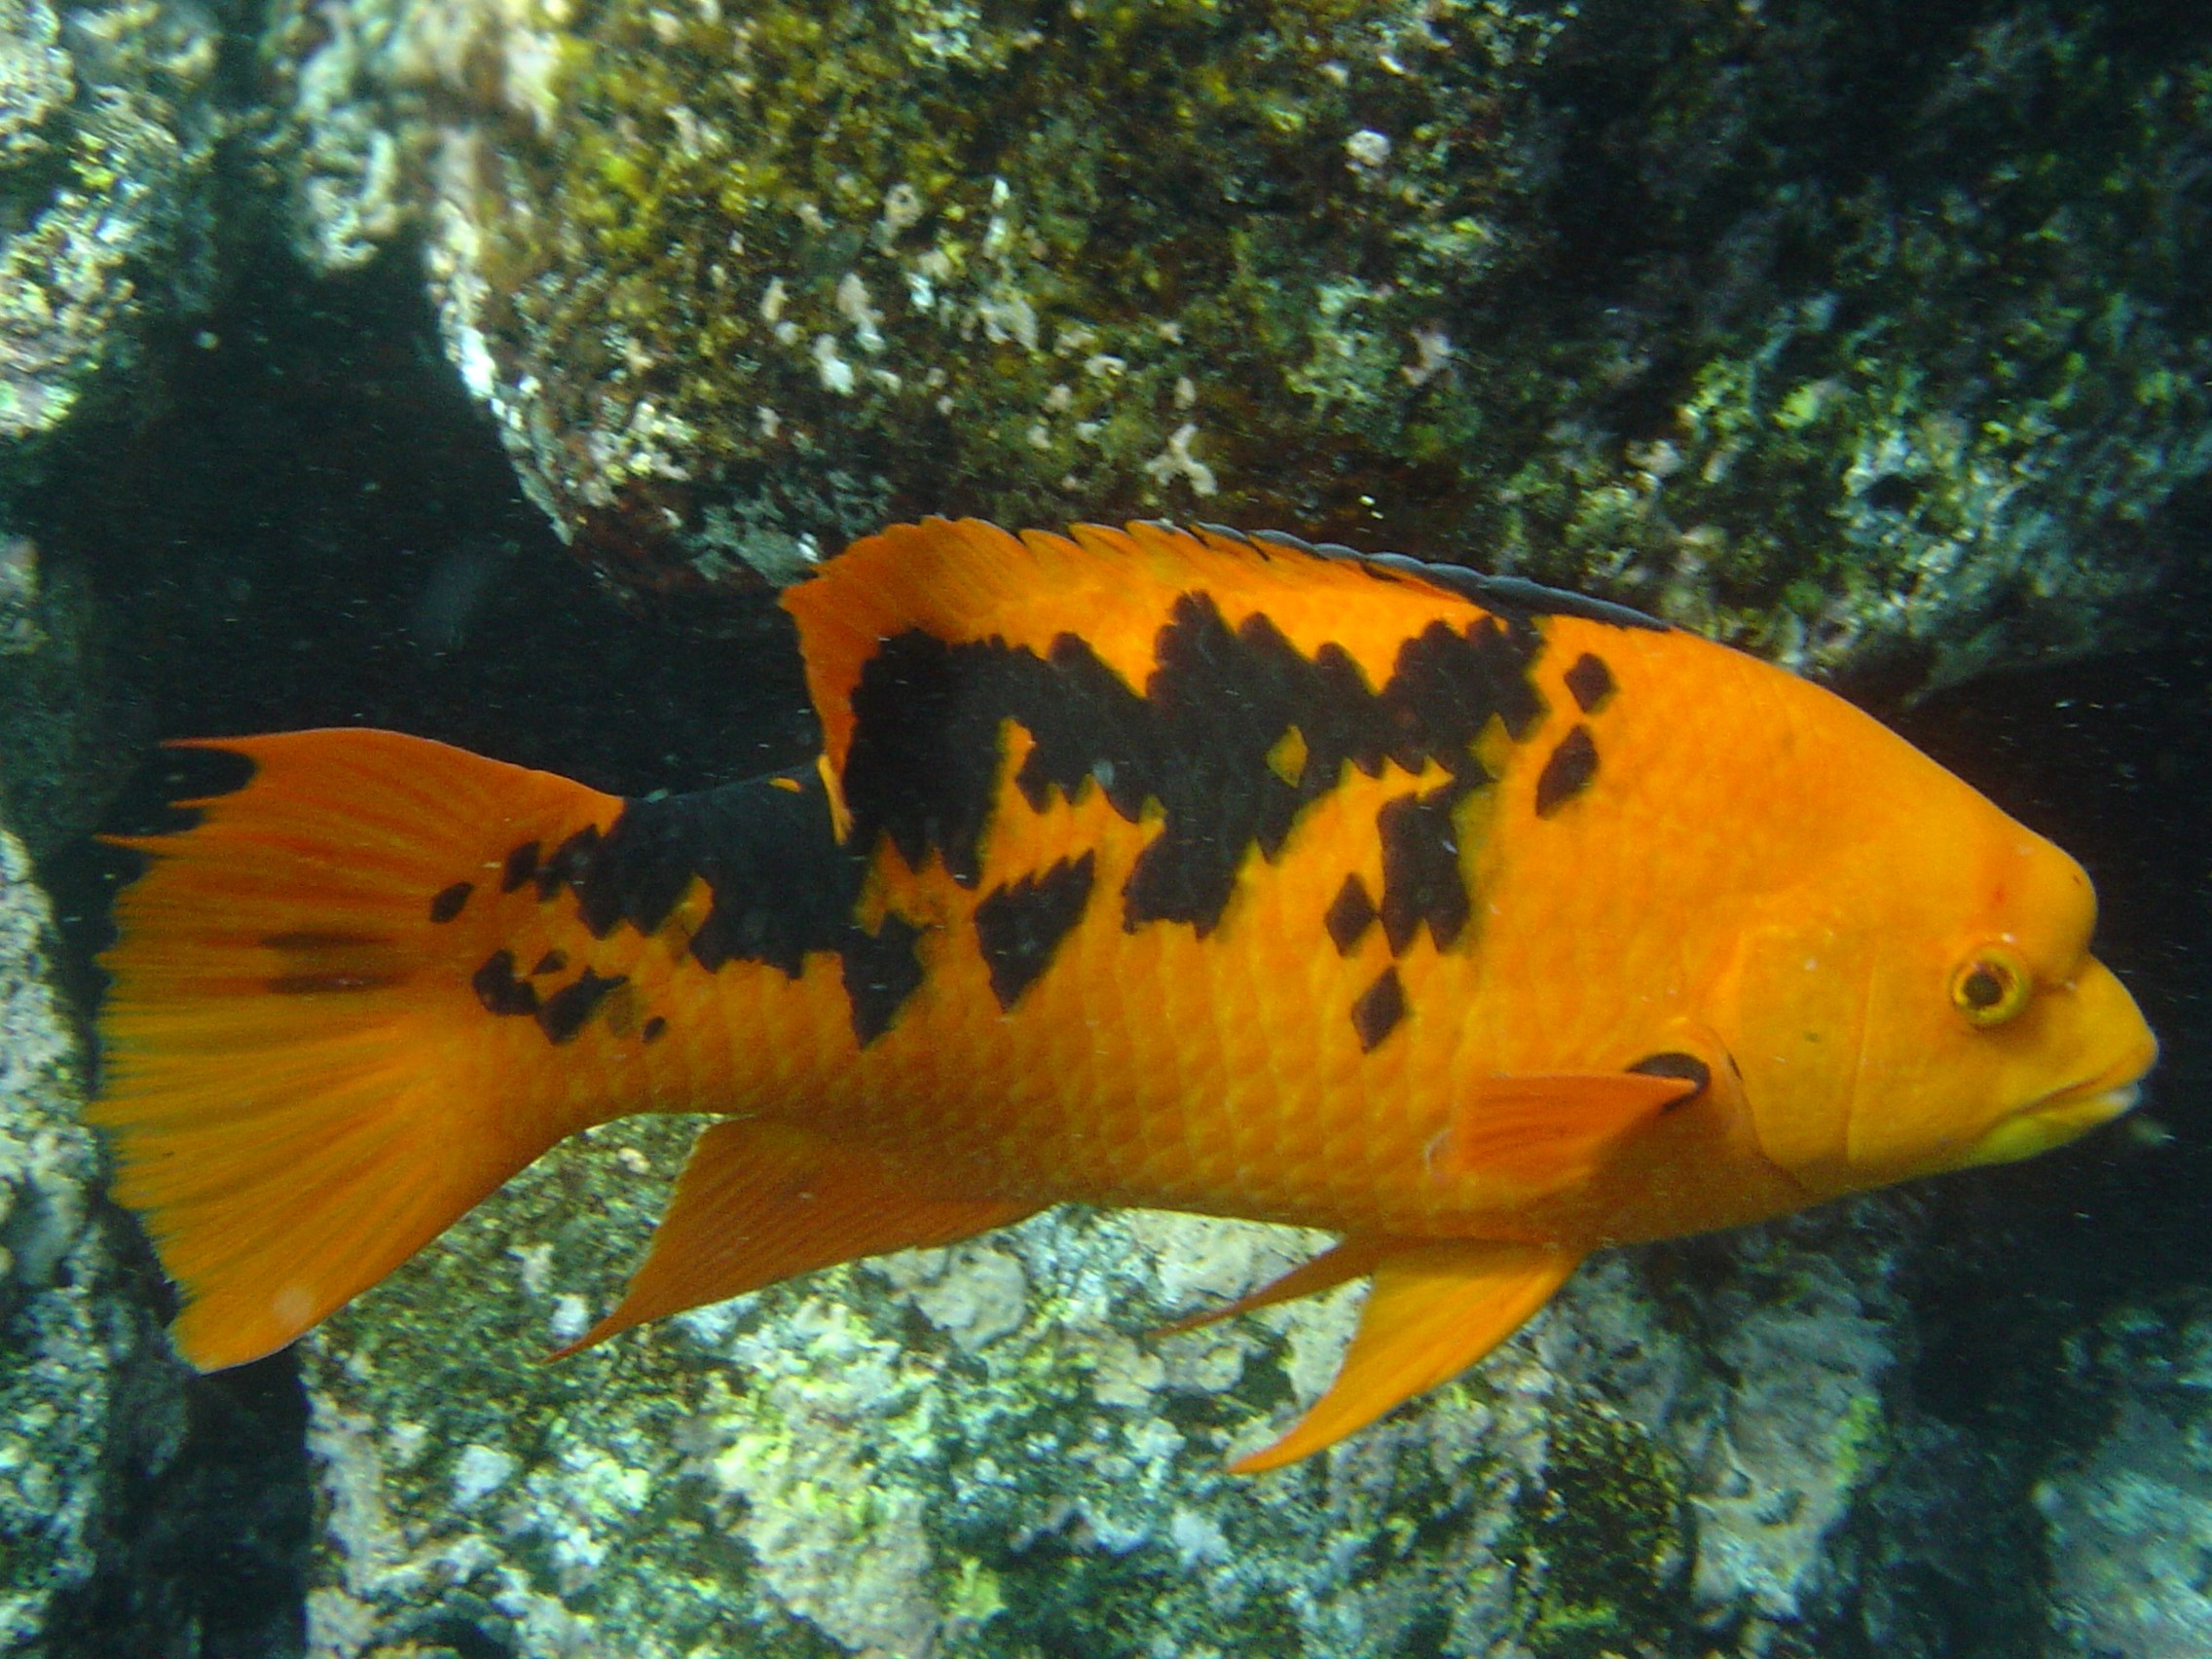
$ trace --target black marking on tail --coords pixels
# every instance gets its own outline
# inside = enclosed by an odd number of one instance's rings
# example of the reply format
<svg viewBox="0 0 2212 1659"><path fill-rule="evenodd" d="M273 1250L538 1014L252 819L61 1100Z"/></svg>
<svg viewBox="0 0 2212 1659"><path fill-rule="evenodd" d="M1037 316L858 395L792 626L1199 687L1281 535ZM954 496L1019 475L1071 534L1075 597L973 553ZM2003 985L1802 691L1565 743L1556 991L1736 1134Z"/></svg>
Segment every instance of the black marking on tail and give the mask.
<svg viewBox="0 0 2212 1659"><path fill-rule="evenodd" d="M386 937L353 932L300 930L264 937L261 945L287 958L287 971L265 979L264 988L276 994L294 995L370 991L398 983L407 977Z"/></svg>
<svg viewBox="0 0 2212 1659"><path fill-rule="evenodd" d="M572 1040L609 993L626 982L627 976L602 977L587 967L577 978L546 998L537 1014L538 1022L550 1043L561 1044Z"/></svg>
<svg viewBox="0 0 2212 1659"><path fill-rule="evenodd" d="M535 1015L539 1012L540 1000L535 986L515 977L515 958L512 951L503 948L494 952L471 976L471 985L484 1008L494 1015Z"/></svg>
<svg viewBox="0 0 2212 1659"><path fill-rule="evenodd" d="M507 855L503 865L500 888L501 895L514 893L534 877L537 869L540 854L540 843L535 840L514 847Z"/></svg>
<svg viewBox="0 0 2212 1659"><path fill-rule="evenodd" d="M565 886L579 886L598 861L603 837L597 825L587 825L566 838L548 861L534 872L539 899L548 902Z"/></svg>
<svg viewBox="0 0 2212 1659"><path fill-rule="evenodd" d="M574 834L535 875L541 894L572 892L584 926L601 940L622 926L649 935L659 932L695 883L704 887L709 908L687 943L691 958L710 973L733 962L760 962L797 978L814 953L838 955L856 1034L865 1045L887 1031L922 979L915 925L893 914L871 935L853 920L867 866L858 848L837 842L826 793L812 767L690 794L630 800L603 836L595 829Z"/></svg>

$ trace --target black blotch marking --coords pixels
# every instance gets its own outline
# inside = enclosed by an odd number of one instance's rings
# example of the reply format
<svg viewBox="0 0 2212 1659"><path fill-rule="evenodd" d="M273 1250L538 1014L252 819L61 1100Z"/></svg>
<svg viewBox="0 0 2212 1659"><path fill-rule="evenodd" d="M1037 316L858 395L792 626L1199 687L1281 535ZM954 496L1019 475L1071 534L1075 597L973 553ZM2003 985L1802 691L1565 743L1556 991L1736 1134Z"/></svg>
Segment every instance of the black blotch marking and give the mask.
<svg viewBox="0 0 2212 1659"><path fill-rule="evenodd" d="M648 936L661 930L693 882L703 884L710 897L709 912L688 940L689 955L709 972L740 960L770 965L795 979L812 952L839 954L856 1031L864 1044L884 1033L921 980L914 924L893 915L871 936L852 920L867 866L859 846L836 840L826 793L813 767L685 795L630 800L608 831L580 830L535 874L542 894L572 890L585 927L602 940L623 924Z"/></svg>
<svg viewBox="0 0 2212 1659"><path fill-rule="evenodd" d="M1663 1110L1673 1111L1701 1097L1711 1086L1711 1072L1706 1062L1694 1055L1679 1051L1661 1051L1642 1058L1626 1069L1633 1073L1691 1081L1695 1086L1691 1092L1668 1104Z"/></svg>
<svg viewBox="0 0 2212 1659"><path fill-rule="evenodd" d="M662 1037L668 1027L665 1016L653 1015L645 1019L641 1028L641 1041L648 1044L656 1041Z"/></svg>
<svg viewBox="0 0 2212 1659"><path fill-rule="evenodd" d="M974 923L994 994L1002 1010L1010 1012L1024 991L1048 967L1064 938L1080 921L1092 892L1095 859L1088 851L1076 860L1061 860L1044 871L993 889L976 907Z"/></svg>
<svg viewBox="0 0 2212 1659"><path fill-rule="evenodd" d="M1161 829L1137 860L1122 892L1124 927L1179 920L1202 936L1217 927L1249 853L1275 854L1301 810L1335 788L1346 763L1377 777L1387 761L1416 774L1433 761L1450 775L1456 798L1493 782L1471 746L1493 717L1519 742L1545 712L1529 675L1543 639L1527 619L1476 616L1457 628L1439 619L1401 645L1389 681L1374 691L1346 651L1328 644L1309 659L1262 613L1231 629L1208 594L1180 595L1156 641L1156 667L1139 695L1074 634L1058 635L1044 657L997 639L954 645L917 629L887 640L867 662L850 700L855 725L842 782L858 849L887 838L915 869L936 854L956 883L975 887L1003 760L1002 728L1010 719L1030 734L1031 750L1014 780L1033 810L1044 811L1055 793L1071 802L1095 784L1121 817L1135 822L1150 799L1161 806ZM1293 785L1268 765L1269 755L1294 725L1307 745L1307 763Z"/></svg>
<svg viewBox="0 0 2212 1659"><path fill-rule="evenodd" d="M503 864L500 890L501 894L511 894L533 878L536 871L540 855L540 843L535 840L515 847L507 855Z"/></svg>
<svg viewBox="0 0 2212 1659"><path fill-rule="evenodd" d="M907 999L920 987L925 974L915 946L922 930L903 916L888 913L874 936L855 928L841 947L841 971L856 1039L864 1048L890 1029Z"/></svg>
<svg viewBox="0 0 2212 1659"><path fill-rule="evenodd" d="M555 948L545 952L531 971L530 977L536 977L560 973L566 968L569 959L565 951Z"/></svg>
<svg viewBox="0 0 2212 1659"><path fill-rule="evenodd" d="M1594 714L1618 688L1605 662L1594 654L1586 652L1580 655L1564 677L1564 682L1582 714Z"/></svg>
<svg viewBox="0 0 2212 1659"><path fill-rule="evenodd" d="M515 959L512 951L502 948L493 953L471 976L471 985L484 1009L496 1015L535 1015L539 1012L540 1002L535 987L515 977Z"/></svg>
<svg viewBox="0 0 2212 1659"><path fill-rule="evenodd" d="M603 977L588 966L576 979L546 998L537 1014L538 1023L551 1043L560 1044L572 1040L609 993L627 981L627 976L619 975Z"/></svg>
<svg viewBox="0 0 2212 1659"><path fill-rule="evenodd" d="M1586 788L1597 773L1599 760L1597 747L1587 727L1577 724L1551 753L1536 782L1534 809L1539 818L1550 818Z"/></svg>
<svg viewBox="0 0 2212 1659"><path fill-rule="evenodd" d="M260 942L264 947L293 959L291 970L264 980L265 989L276 994L303 994L364 991L399 983L407 977L392 959L389 940L381 936L345 931L296 930L264 937Z"/></svg>
<svg viewBox="0 0 2212 1659"><path fill-rule="evenodd" d="M1368 930L1378 920L1378 912L1360 876L1355 872L1347 876L1325 915L1325 926L1340 955L1349 956Z"/></svg>
<svg viewBox="0 0 2212 1659"><path fill-rule="evenodd" d="M1382 858L1383 891L1379 913L1392 956L1403 954L1424 923L1437 949L1450 948L1470 919L1471 902L1460 864L1456 810L1471 792L1455 782L1422 795L1403 795L1384 804L1378 817Z"/></svg>
<svg viewBox="0 0 2212 1659"><path fill-rule="evenodd" d="M432 899L429 907L429 918L435 924L450 923L460 914L473 891L473 884L466 881L458 881L439 891Z"/></svg>
<svg viewBox="0 0 2212 1659"><path fill-rule="evenodd" d="M1371 1052L1396 1028L1408 1011L1402 987L1396 969L1393 965L1388 967L1353 1004L1350 1015L1363 1052Z"/></svg>
<svg viewBox="0 0 2212 1659"><path fill-rule="evenodd" d="M646 935L658 932L695 880L704 884L712 898L708 913L689 941L690 954L711 971L736 959L767 963L796 978L810 950L838 950L848 933L865 867L858 857L836 846L821 783L808 771L796 792L762 777L693 794L631 801L584 864L570 876L586 928L602 939L623 922Z"/></svg>
<svg viewBox="0 0 2212 1659"><path fill-rule="evenodd" d="M260 941L265 948L291 954L329 952L387 945L390 941L382 936L346 931L296 930L266 936Z"/></svg>
<svg viewBox="0 0 2212 1659"><path fill-rule="evenodd" d="M540 901L549 901L565 886L579 887L597 863L604 837L598 826L587 825L566 838L548 861L534 872Z"/></svg>

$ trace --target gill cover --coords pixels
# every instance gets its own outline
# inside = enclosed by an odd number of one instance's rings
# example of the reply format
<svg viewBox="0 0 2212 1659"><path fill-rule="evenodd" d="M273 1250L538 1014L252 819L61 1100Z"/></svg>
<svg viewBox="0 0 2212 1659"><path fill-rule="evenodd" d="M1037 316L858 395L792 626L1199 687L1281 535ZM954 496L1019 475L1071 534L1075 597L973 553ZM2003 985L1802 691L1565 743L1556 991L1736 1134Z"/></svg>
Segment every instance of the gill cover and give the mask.
<svg viewBox="0 0 2212 1659"><path fill-rule="evenodd" d="M1875 969L1875 941L1865 926L1811 912L1760 916L1745 929L1734 963L1717 989L1715 1022L1740 1070L1753 1135L1763 1156L1801 1185L1825 1197L1866 1185L1854 1173L1850 1125L1859 1076L1868 991Z"/></svg>

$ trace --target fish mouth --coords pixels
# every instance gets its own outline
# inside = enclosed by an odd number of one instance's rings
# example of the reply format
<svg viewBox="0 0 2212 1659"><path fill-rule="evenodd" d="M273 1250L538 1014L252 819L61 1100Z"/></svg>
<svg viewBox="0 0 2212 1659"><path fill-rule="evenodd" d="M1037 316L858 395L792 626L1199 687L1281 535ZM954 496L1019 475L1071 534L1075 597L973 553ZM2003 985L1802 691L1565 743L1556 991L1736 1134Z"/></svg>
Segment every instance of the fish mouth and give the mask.
<svg viewBox="0 0 2212 1659"><path fill-rule="evenodd" d="M1968 1166L2008 1162L2036 1156L2065 1144L2131 1111L2141 1099L2140 1070L2117 1083L2108 1074L2040 1098L1999 1122L1972 1146L1964 1161Z"/></svg>

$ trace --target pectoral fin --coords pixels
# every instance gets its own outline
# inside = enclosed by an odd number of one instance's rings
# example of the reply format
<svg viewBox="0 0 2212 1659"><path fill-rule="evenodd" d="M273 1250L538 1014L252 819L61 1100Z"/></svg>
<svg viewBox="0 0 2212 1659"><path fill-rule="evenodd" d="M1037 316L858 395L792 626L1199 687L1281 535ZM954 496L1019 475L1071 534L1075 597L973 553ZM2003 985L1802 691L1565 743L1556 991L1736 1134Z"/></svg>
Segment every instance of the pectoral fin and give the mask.
<svg viewBox="0 0 2212 1659"><path fill-rule="evenodd" d="M955 1199L918 1195L896 1167L866 1149L840 1145L788 1124L733 1120L709 1127L697 1141L647 1254L619 1305L583 1337L552 1356L571 1354L639 1323L736 1296L808 1271L904 1248L941 1245L1025 1217L1034 1206L1002 1200Z"/></svg>
<svg viewBox="0 0 2212 1659"><path fill-rule="evenodd" d="M1513 1333L1556 1292L1581 1259L1575 1251L1540 1245L1456 1241L1404 1246L1377 1263L1370 1297L1335 1382L1293 1429L1273 1445L1231 1463L1233 1473L1251 1473L1276 1468L1308 1456L1367 1425L1400 1403L1457 1375Z"/></svg>
<svg viewBox="0 0 2212 1659"><path fill-rule="evenodd" d="M1481 1079L1430 1155L1435 1173L1493 1181L1510 1190L1509 1197L1525 1200L1562 1192L1588 1178L1608 1152L1626 1136L1698 1091L1697 1082L1685 1077L1626 1071L1615 1073L1500 1076Z"/></svg>

